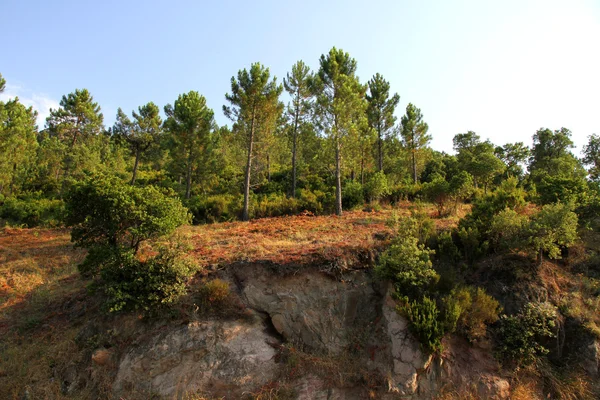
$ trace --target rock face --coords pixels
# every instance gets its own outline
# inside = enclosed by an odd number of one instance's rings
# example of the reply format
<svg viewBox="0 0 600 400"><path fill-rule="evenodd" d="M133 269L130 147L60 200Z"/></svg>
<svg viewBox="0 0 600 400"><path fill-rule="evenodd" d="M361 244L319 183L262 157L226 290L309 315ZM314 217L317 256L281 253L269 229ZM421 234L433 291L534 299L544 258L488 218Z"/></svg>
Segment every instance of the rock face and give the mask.
<svg viewBox="0 0 600 400"><path fill-rule="evenodd" d="M276 282L263 274L258 274L253 277L244 276L246 284L242 291L249 307L269 315L275 329L289 342L300 344L311 350L328 354L338 354L344 350L352 339L353 333L379 312L381 294L377 293L364 274L354 276L350 281L338 282L322 274L314 273L280 279Z"/></svg>
<svg viewBox="0 0 600 400"><path fill-rule="evenodd" d="M600 377L600 341L596 340L591 340L584 352L582 352L584 359L582 364L587 373L591 376L596 378Z"/></svg>
<svg viewBox="0 0 600 400"><path fill-rule="evenodd" d="M508 383L494 375L492 364L483 368L488 375L473 374L481 368L482 362L475 357L468 358L460 347L449 345L455 352L436 359L422 352L418 343L409 330L408 321L398 313L389 287L384 287L364 271L349 272L339 280L315 270L282 276L256 264L244 267L229 270L227 277L238 290L239 297L254 314L254 319L230 321L210 320L190 323L184 326L167 327L154 335L149 335L127 351L110 357L118 361L113 390L116 397L129 392L156 394L166 398L182 398L187 393L201 393L211 397L234 399L284 380L290 384L297 399L333 399L348 400L370 398L374 393L367 385L348 378L342 384L321 372L306 369L291 378L279 352L281 343L286 343L327 363L347 357L368 375L376 377L377 398L430 398L441 386L451 381L462 383L457 376L476 386L482 398L505 399L508 395ZM103 362L101 350L95 353L95 363Z"/></svg>
<svg viewBox="0 0 600 400"><path fill-rule="evenodd" d="M266 333L260 321L253 324L244 324L237 322L196 322L157 336L149 342L131 350L122 358L113 387L117 393L127 390L141 391L171 398L178 398L189 392L197 391L210 386L232 387L231 392L236 393L262 384L273 379L277 368L274 358L276 353L274 347L268 343L274 339Z"/></svg>

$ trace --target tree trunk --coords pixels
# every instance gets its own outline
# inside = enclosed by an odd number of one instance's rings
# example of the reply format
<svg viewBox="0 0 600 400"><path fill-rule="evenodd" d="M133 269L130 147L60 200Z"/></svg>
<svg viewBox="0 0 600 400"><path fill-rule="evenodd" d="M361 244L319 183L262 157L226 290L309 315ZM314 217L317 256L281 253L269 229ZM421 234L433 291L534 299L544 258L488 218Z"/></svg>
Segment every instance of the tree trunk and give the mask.
<svg viewBox="0 0 600 400"><path fill-rule="evenodd" d="M340 139L336 136L335 150L336 150L335 157L336 155L336 215L341 216L342 214L342 205L341 170L341 156Z"/></svg>
<svg viewBox="0 0 600 400"><path fill-rule="evenodd" d="M136 147L135 158L134 166L132 174L131 185L134 185L136 179L136 175L139 161L140 151L139 147Z"/></svg>
<svg viewBox="0 0 600 400"><path fill-rule="evenodd" d="M270 162L270 155L271 154L267 153L267 174L268 182L271 182Z"/></svg>
<svg viewBox="0 0 600 400"><path fill-rule="evenodd" d="M380 172L383 171L383 149L382 136L381 127L378 126L378 152L379 158L378 169Z"/></svg>
<svg viewBox="0 0 600 400"><path fill-rule="evenodd" d="M360 175L361 181L361 185L365 186L364 185L364 150L361 155Z"/></svg>
<svg viewBox="0 0 600 400"><path fill-rule="evenodd" d="M416 151L413 147L412 152L412 159L413 177L414 183L416 184L418 179L417 176L416 153L415 155Z"/></svg>
<svg viewBox="0 0 600 400"><path fill-rule="evenodd" d="M250 182L251 168L252 152L253 144L255 129L255 111L253 107L249 141L248 146L247 162L245 175L244 188L244 202L242 216L242 221L249 221L249 198Z"/></svg>
<svg viewBox="0 0 600 400"><path fill-rule="evenodd" d="M188 156L187 164L186 179L186 193L185 198L188 199L191 197L191 185L192 165L192 149L190 148Z"/></svg>
<svg viewBox="0 0 600 400"><path fill-rule="evenodd" d="M291 197L295 199L296 193L296 182L297 178L296 173L296 167L297 145L297 132L298 128L299 110L299 102L297 100L295 117L293 134L292 153L292 184Z"/></svg>

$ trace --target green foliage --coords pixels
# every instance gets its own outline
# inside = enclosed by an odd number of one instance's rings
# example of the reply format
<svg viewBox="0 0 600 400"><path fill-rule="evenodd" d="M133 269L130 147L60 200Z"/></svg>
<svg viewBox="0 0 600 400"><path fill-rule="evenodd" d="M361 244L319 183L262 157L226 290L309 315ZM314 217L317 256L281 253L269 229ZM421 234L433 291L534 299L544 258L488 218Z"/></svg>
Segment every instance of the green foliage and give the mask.
<svg viewBox="0 0 600 400"><path fill-rule="evenodd" d="M36 124L37 112L31 107L27 107L19 102L19 98L16 98L5 103L0 101L0 193L9 196L13 196L21 192L34 175L36 154L38 147L38 143L36 139L37 128Z"/></svg>
<svg viewBox="0 0 600 400"><path fill-rule="evenodd" d="M447 230L440 233L437 237L437 247L436 254L440 259L449 263L453 265L459 261L461 257L460 251L454 240L453 236L451 231Z"/></svg>
<svg viewBox="0 0 600 400"><path fill-rule="evenodd" d="M538 213L532 216L530 227L530 242L535 251L539 251L540 263L542 260L542 255L545 251L551 259L561 259L561 247L566 247L571 245L577 240L578 236L577 232L578 220L577 216L568 205L558 203L545 205Z"/></svg>
<svg viewBox="0 0 600 400"><path fill-rule="evenodd" d="M365 196L369 201L373 202L377 202L383 197L388 195L391 193L386 176L381 170L372 175L366 183L364 188Z"/></svg>
<svg viewBox="0 0 600 400"><path fill-rule="evenodd" d="M418 167L418 159L422 153L423 150L431 140L431 135L427 135L428 129L428 124L423 121L423 117L420 109L415 106L410 102L407 106L405 115L401 119L401 123L402 127L401 131L402 141L404 146L410 154L412 171L413 182L417 183L419 174Z"/></svg>
<svg viewBox="0 0 600 400"><path fill-rule="evenodd" d="M240 198L229 194L222 194L224 195L201 196L193 196L186 204L193 216L193 222L197 224L200 223L211 223L227 221L231 221L239 216L241 208Z"/></svg>
<svg viewBox="0 0 600 400"><path fill-rule="evenodd" d="M342 194L343 208L350 209L358 207L362 207L364 204L364 193L362 185L356 181L347 181L342 189Z"/></svg>
<svg viewBox="0 0 600 400"><path fill-rule="evenodd" d="M430 286L439 280L439 276L432 267L432 263L429 256L434 253L432 250L426 249L424 245L418 245L419 239L415 236L417 227L416 221L408 219L410 221L402 226L398 235L391 245L380 257L375 270L381 278L390 280L395 283L398 291L404 295L415 296L425 292Z"/></svg>
<svg viewBox="0 0 600 400"><path fill-rule="evenodd" d="M503 315L500 319L500 323L496 335L499 343L497 349L500 357L506 362L514 362L517 366L531 364L540 356L548 353L548 349L543 344L544 340L555 337L554 331L556 323L557 315L555 307L547 303L536 304L532 303L528 303L520 313L516 315L510 316Z"/></svg>
<svg viewBox="0 0 600 400"><path fill-rule="evenodd" d="M22 196L18 198L10 197L0 202L0 219L4 219L11 224L22 225L29 227L43 226L52 227L61 226L64 220L65 208L64 202L60 200L44 198L37 194L33 195Z"/></svg>
<svg viewBox="0 0 600 400"><path fill-rule="evenodd" d="M435 176L431 181L426 183L422 185L422 191L426 199L431 202L435 204L438 211L439 216L446 214L446 209L450 200L450 185L445 179L440 176Z"/></svg>
<svg viewBox="0 0 600 400"><path fill-rule="evenodd" d="M491 245L495 248L501 250L511 250L523 247L526 243L527 231L529 220L527 216L522 215L511 209L507 208L493 216L489 229L489 234Z"/></svg>
<svg viewBox="0 0 600 400"><path fill-rule="evenodd" d="M407 317L410 323L410 328L412 332L418 340L424 350L432 353L441 351L442 347L441 341L445 332L442 324L439 320L439 313L435 300L425 296L418 300L409 301L408 298L401 299L401 303L398 307L398 311Z"/></svg>
<svg viewBox="0 0 600 400"><path fill-rule="evenodd" d="M470 228L472 227L464 228L465 227L458 229L458 235L463 248L464 257L468 264L473 265L474 262L481 257L486 254L489 248L489 242L486 240L481 241L481 236L477 228Z"/></svg>
<svg viewBox="0 0 600 400"><path fill-rule="evenodd" d="M498 319L498 315L501 310L499 302L486 293L484 289L471 287L456 287L449 294L442 299L445 329L450 332L457 330L463 334L472 342L479 340L485 337L487 332L487 325L495 323Z"/></svg>
<svg viewBox="0 0 600 400"><path fill-rule="evenodd" d="M397 94L390 96L390 84L378 72L368 83L369 93L365 96L368 103L367 113L369 125L377 134L378 172L382 172L384 168L384 145L385 141L396 121L394 113L401 97Z"/></svg>
<svg viewBox="0 0 600 400"><path fill-rule="evenodd" d="M198 270L197 266L188 259L183 257L182 250L179 245L170 244L159 248L157 255L141 262L131 250L112 251L112 257L104 259L104 265L100 274L101 279L100 286L108 298L105 305L110 312L134 310L147 315L155 315L161 310L177 301L186 291L186 283L190 276Z"/></svg>
<svg viewBox="0 0 600 400"><path fill-rule="evenodd" d="M116 178L98 176L92 177L73 187L66 197L67 225L72 227L71 237L76 246L87 248L107 246L113 248L126 247L136 252L143 241L172 233L178 226L189 222L190 215L179 199L172 197L172 193L165 193L153 186L137 187L129 185ZM92 273L96 271L90 270L86 272Z"/></svg>

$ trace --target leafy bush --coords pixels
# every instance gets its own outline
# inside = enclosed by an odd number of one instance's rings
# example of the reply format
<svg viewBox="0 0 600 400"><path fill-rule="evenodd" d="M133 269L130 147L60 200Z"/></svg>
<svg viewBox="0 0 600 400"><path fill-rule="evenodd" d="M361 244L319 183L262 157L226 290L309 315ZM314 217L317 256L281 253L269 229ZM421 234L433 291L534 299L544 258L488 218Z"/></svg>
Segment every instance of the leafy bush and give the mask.
<svg viewBox="0 0 600 400"><path fill-rule="evenodd" d="M189 222L190 218L188 211L181 202L172 192L164 192L153 186L139 187L130 185L116 178L100 177L92 177L72 188L66 197L67 225L72 227L71 234L71 240L79 247L89 248L99 246L109 246L115 248L122 246L130 247L135 253L143 241L159 237L170 233L183 224Z"/></svg>
<svg viewBox="0 0 600 400"><path fill-rule="evenodd" d="M352 209L364 205L364 196L363 189L362 185L358 182L354 181L346 181L342 189L342 199L343 207L347 209Z"/></svg>
<svg viewBox="0 0 600 400"><path fill-rule="evenodd" d="M299 213L299 201L296 199L288 197L282 193L271 193L267 195L256 196L256 200L251 203L251 208L250 213L253 218L257 218L274 217L286 215L291 215Z"/></svg>
<svg viewBox="0 0 600 400"><path fill-rule="evenodd" d="M191 275L197 271L197 266L187 259L182 257L181 250L176 246L160 247L157 255L143 261L138 260L131 250L113 252L112 258L106 259L100 274L101 279L100 286L108 298L106 305L110 312L133 310L141 312L146 315L153 315L178 300L181 295L185 293L186 282Z"/></svg>
<svg viewBox="0 0 600 400"><path fill-rule="evenodd" d="M452 231L447 230L440 233L437 237L437 249L436 253L439 259L443 260L451 264L453 264L459 261L461 257L459 248L455 243L453 238Z"/></svg>
<svg viewBox="0 0 600 400"><path fill-rule="evenodd" d="M324 208L323 206L325 199L325 193L320 191L311 191L307 189L300 189L298 198L300 211L309 211L315 214L321 214Z"/></svg>
<svg viewBox="0 0 600 400"><path fill-rule="evenodd" d="M556 324L557 314L555 307L547 303L536 304L532 303L528 303L520 314L509 316L501 316L497 333L497 337L499 342L498 351L501 358L505 361L512 362L518 365L527 365L532 363L540 356L549 353L548 349L542 345L544 339L555 337L554 329Z"/></svg>
<svg viewBox="0 0 600 400"><path fill-rule="evenodd" d="M528 220L527 216L521 215L512 209L506 208L506 209L493 216L489 229L489 235L492 246L497 249L508 250L519 248L525 243L527 230Z"/></svg>
<svg viewBox="0 0 600 400"><path fill-rule="evenodd" d="M444 313L443 318L446 330L450 332L457 330L462 333L472 342L476 341L485 337L487 332L487 325L495 323L498 319L498 315L501 310L499 302L486 293L484 289L480 288L467 287L453 288L450 294L442 299Z"/></svg>
<svg viewBox="0 0 600 400"><path fill-rule="evenodd" d="M381 256L375 270L382 279L389 279L396 284L397 290L406 295L419 295L440 278L432 267L430 256L433 252L418 244L418 239L413 236L398 236L391 245Z"/></svg>
<svg viewBox="0 0 600 400"><path fill-rule="evenodd" d="M401 303L398 308L398 311L407 317L410 323L410 328L415 337L419 340L425 351L432 352L436 352L441 351L442 347L441 340L445 334L442 323L439 320L439 311L435 301L424 295L423 299L411 301L406 298L401 299Z"/></svg>
<svg viewBox="0 0 600 400"><path fill-rule="evenodd" d="M533 247L538 253L539 262L542 262L543 252L547 252L549 257L553 259L559 259L561 256L561 247L572 245L577 240L578 236L577 232L578 220L577 216L566 204L547 204L536 214L532 217L530 227L530 242Z"/></svg>
<svg viewBox="0 0 600 400"><path fill-rule="evenodd" d="M381 170L372 175L365 185L364 190L366 198L371 202L376 202L380 200L383 196L387 196L391 193L386 176Z"/></svg>
<svg viewBox="0 0 600 400"><path fill-rule="evenodd" d="M211 223L234 220L241 210L239 199L238 197L227 194L223 195L203 196L196 196L187 201L187 205L193 216L193 223Z"/></svg>
<svg viewBox="0 0 600 400"><path fill-rule="evenodd" d="M28 227L42 226L55 227L63 223L65 211L65 206L63 200L46 199L35 195L21 198L6 198L0 208L0 218L5 220L12 224L25 225Z"/></svg>
<svg viewBox="0 0 600 400"><path fill-rule="evenodd" d="M489 246L489 241L481 241L481 236L477 228L463 228L458 231L458 235L460 239L463 248L465 260L471 265L479 258L487 253Z"/></svg>

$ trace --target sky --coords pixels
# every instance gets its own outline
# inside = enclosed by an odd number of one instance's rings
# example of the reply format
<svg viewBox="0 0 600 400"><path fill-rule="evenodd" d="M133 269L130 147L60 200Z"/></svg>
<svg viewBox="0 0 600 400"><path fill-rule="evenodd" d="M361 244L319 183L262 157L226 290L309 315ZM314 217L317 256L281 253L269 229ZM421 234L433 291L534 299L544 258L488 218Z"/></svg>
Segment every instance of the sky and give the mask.
<svg viewBox="0 0 600 400"><path fill-rule="evenodd" d="M178 95L194 89L205 96L219 124L230 124L221 111L233 75L257 61L267 66L280 83L295 62L302 59L316 71L319 57L334 46L348 52L358 62L358 75L364 84L376 73L381 73L401 99L396 113L399 120L409 102L420 108L432 138L431 146L436 150L452 152L452 136L471 130L499 145L520 140L530 145L532 136L539 128L570 128L579 151L592 133L600 134L600 0L514 0L492 1L470 0L391 0L387 1L329 0L292 2L263 0L206 2L200 1L55 1L3 0L0 9L0 29L4 38L0 51L0 72L8 82L0 101L16 96L39 111L38 123L42 128L50 108L58 108L61 97L79 88L87 88L101 106L107 126L113 125L118 107L128 113L151 100L161 107L174 101Z"/></svg>

